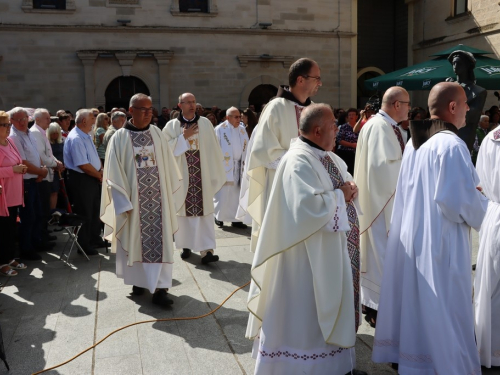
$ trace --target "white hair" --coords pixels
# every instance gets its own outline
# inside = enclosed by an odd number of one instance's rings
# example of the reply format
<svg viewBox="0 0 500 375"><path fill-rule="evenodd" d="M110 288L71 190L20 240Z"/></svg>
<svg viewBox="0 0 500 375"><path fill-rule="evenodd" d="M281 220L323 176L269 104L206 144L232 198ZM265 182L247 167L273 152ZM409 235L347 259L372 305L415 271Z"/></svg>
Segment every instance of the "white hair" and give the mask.
<svg viewBox="0 0 500 375"><path fill-rule="evenodd" d="M29 116L27 111L24 108L20 107L16 107L7 112L11 118L15 115L21 113L22 113L27 116Z"/></svg>
<svg viewBox="0 0 500 375"><path fill-rule="evenodd" d="M480 119L480 123L484 118L487 118L488 119L488 123L489 121L489 116L485 115L481 115Z"/></svg>
<svg viewBox="0 0 500 375"><path fill-rule="evenodd" d="M92 114L92 110L90 109L81 109L76 112L75 123L75 124L79 124L83 122L83 120L87 119L90 114Z"/></svg>
<svg viewBox="0 0 500 375"><path fill-rule="evenodd" d="M46 113L50 115L49 111L47 109L43 108L37 108L34 112L33 117L36 123L36 121L39 117L40 118L42 114Z"/></svg>
<svg viewBox="0 0 500 375"><path fill-rule="evenodd" d="M148 99L152 102L152 97L141 93L137 93L131 97L129 104L129 107L133 107L136 103L137 102L141 100Z"/></svg>
<svg viewBox="0 0 500 375"><path fill-rule="evenodd" d="M111 114L111 121L114 122L117 118L122 117L126 117L126 114L120 111L116 111Z"/></svg>
<svg viewBox="0 0 500 375"><path fill-rule="evenodd" d="M63 142L62 137L61 127L56 122L52 122L47 129L46 132L47 137L51 144L52 143L53 143L51 136L53 133L57 133L58 134L58 138L55 142L59 144Z"/></svg>

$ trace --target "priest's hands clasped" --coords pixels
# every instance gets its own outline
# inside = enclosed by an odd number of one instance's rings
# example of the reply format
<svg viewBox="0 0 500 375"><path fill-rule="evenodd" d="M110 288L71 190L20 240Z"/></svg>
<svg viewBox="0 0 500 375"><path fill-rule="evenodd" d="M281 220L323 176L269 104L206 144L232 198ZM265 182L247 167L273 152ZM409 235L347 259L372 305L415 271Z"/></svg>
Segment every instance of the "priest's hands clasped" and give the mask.
<svg viewBox="0 0 500 375"><path fill-rule="evenodd" d="M350 202L357 197L358 193L358 189L357 185L353 182L352 181L348 181L343 184L339 189L342 190L346 202Z"/></svg>
<svg viewBox="0 0 500 375"><path fill-rule="evenodd" d="M188 128L184 128L183 131L183 135L185 139L187 139L191 137L195 134L198 133L198 126L197 124Z"/></svg>

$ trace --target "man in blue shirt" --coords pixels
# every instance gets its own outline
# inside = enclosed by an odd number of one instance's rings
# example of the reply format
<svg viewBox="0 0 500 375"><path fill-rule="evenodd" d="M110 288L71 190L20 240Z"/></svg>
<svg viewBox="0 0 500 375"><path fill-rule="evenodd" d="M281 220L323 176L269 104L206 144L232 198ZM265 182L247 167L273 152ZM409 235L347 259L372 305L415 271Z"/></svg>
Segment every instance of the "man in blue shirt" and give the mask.
<svg viewBox="0 0 500 375"><path fill-rule="evenodd" d="M87 109L81 109L76 114L75 127L69 134L64 144L64 158L68 172L68 187L75 213L85 217L86 221L80 231L78 238L78 242L87 255L97 255L98 251L94 248L103 246L104 242L100 236L101 232L101 225L99 216L100 212L100 194L102 179L102 165L91 137L88 133L90 132L95 121L95 117L91 110Z"/></svg>

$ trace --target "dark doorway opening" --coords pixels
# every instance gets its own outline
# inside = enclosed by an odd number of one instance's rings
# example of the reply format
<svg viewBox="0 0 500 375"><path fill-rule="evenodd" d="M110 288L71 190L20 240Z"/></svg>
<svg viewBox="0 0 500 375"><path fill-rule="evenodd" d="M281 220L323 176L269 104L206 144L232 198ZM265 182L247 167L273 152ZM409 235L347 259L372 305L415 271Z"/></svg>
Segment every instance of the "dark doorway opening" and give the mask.
<svg viewBox="0 0 500 375"><path fill-rule="evenodd" d="M264 105L268 103L270 99L276 96L278 90L275 86L268 84L261 84L254 88L251 92L248 98L249 105L254 105L256 111L261 112Z"/></svg>
<svg viewBox="0 0 500 375"><path fill-rule="evenodd" d="M106 111L110 111L113 107L120 108L124 108L128 110L130 98L137 93L142 93L150 96L150 91L145 83L137 77L131 76L126 77L122 76L115 79L109 84L105 92L105 107Z"/></svg>

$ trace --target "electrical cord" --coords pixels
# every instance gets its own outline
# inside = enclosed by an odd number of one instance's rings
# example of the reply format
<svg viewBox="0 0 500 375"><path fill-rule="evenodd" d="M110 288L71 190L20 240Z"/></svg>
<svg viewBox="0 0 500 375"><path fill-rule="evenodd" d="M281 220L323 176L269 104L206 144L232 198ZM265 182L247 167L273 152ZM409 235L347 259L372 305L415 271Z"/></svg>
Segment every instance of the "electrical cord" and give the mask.
<svg viewBox="0 0 500 375"><path fill-rule="evenodd" d="M93 345L84 350L76 355L70 359L64 362L57 365L43 370L32 374L33 375L37 375L60 367L74 360L88 351L94 348L100 344L112 335L126 328L141 324L168 321L196 320L206 317L215 313L219 309L238 291L249 285L250 281L245 284L241 286L236 289L217 307L211 311L205 314L199 316L193 317L168 318L162 319L156 319L137 322L124 326L113 331Z"/></svg>

